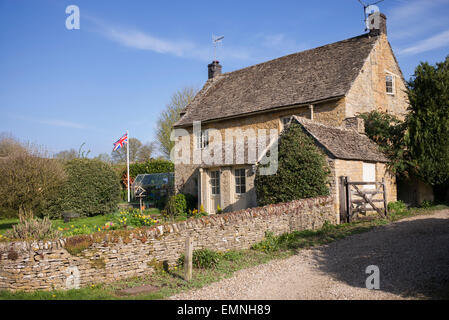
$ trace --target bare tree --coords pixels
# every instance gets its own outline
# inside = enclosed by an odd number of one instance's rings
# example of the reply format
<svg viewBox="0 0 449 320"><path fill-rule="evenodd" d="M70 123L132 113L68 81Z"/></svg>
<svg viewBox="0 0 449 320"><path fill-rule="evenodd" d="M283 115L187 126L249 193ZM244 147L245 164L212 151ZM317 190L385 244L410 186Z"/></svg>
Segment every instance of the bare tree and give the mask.
<svg viewBox="0 0 449 320"><path fill-rule="evenodd" d="M142 145L142 143L139 139L135 138L129 138L129 157L131 163L137 161L137 157L140 149L141 149ZM128 146L124 146L116 151L112 151L111 155L112 159L115 163L121 163L126 162L127 152L126 148L128 147Z"/></svg>
<svg viewBox="0 0 449 320"><path fill-rule="evenodd" d="M66 160L68 161L78 158L78 152L74 149L73 148L69 150L64 150L59 152L54 155L54 158L61 160Z"/></svg>
<svg viewBox="0 0 449 320"><path fill-rule="evenodd" d="M0 186L0 207L16 210L21 221L29 220L33 217L35 212L62 184L65 178L65 172L60 162L54 159L50 159L46 157L46 152L39 148L22 144L15 139L12 143L13 146L21 145L21 148L10 148L11 151L7 156L0 158L0 175L2 179ZM2 140L0 145L7 145L9 142Z"/></svg>
<svg viewBox="0 0 449 320"><path fill-rule="evenodd" d="M137 161L140 162L145 162L151 159L154 152L154 142L152 142L141 146L141 147L138 152L137 157Z"/></svg>
<svg viewBox="0 0 449 320"><path fill-rule="evenodd" d="M173 94L170 101L167 105L165 110L161 113L157 123L157 130L156 134L160 150L165 157L170 158L170 152L174 146L174 142L170 140L170 136L173 129L173 125L180 119L180 113L188 104L192 102L197 92L197 89L190 87L186 87L181 90Z"/></svg>

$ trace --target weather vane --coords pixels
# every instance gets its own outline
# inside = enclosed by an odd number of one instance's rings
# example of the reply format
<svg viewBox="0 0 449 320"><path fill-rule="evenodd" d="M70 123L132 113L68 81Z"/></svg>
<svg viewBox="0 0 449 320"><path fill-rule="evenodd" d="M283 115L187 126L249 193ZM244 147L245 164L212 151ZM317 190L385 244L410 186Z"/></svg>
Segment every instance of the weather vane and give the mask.
<svg viewBox="0 0 449 320"><path fill-rule="evenodd" d="M214 48L214 60L212 61L216 61L216 49L218 44L221 43L224 37L225 36L216 36L212 34L212 41Z"/></svg>

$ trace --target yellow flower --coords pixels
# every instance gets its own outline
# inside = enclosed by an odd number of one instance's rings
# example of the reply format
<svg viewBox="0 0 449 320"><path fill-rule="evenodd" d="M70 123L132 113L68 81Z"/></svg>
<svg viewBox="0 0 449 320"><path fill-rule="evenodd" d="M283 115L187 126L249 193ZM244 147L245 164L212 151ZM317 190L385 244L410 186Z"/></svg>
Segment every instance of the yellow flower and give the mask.
<svg viewBox="0 0 449 320"><path fill-rule="evenodd" d="M56 295L54 294L51 296L54 298L56 298Z"/></svg>

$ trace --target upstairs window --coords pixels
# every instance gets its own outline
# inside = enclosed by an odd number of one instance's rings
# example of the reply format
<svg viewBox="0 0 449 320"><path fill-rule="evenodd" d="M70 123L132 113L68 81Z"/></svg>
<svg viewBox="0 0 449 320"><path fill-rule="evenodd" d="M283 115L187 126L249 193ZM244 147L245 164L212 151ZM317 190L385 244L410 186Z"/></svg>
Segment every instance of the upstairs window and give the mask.
<svg viewBox="0 0 449 320"><path fill-rule="evenodd" d="M210 179L211 189L212 195L219 195L220 193L220 173L217 169L217 171L211 171L210 174Z"/></svg>
<svg viewBox="0 0 449 320"><path fill-rule="evenodd" d="M207 130L203 130L200 135L197 136L197 149L203 149L207 148L207 147L209 143L208 131Z"/></svg>
<svg viewBox="0 0 449 320"><path fill-rule="evenodd" d="M291 117L289 116L287 117L282 117L281 120L282 128L281 128L282 130L290 123L291 119Z"/></svg>
<svg viewBox="0 0 449 320"><path fill-rule="evenodd" d="M390 74L387 74L386 77L386 93L392 95L396 94L395 93L395 76Z"/></svg>
<svg viewBox="0 0 449 320"><path fill-rule="evenodd" d="M236 193L238 194L242 194L246 193L246 171L243 167L243 169L236 169L235 172L235 181Z"/></svg>

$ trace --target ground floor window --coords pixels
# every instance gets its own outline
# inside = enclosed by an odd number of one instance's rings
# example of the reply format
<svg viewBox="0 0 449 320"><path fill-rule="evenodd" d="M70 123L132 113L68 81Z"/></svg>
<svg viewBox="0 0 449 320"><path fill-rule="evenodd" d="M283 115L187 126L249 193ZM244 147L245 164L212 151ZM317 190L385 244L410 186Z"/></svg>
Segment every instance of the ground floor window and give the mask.
<svg viewBox="0 0 449 320"><path fill-rule="evenodd" d="M234 191L238 194L241 194L246 193L246 171L243 167L242 169L236 169L235 172L235 183L236 191Z"/></svg>
<svg viewBox="0 0 449 320"><path fill-rule="evenodd" d="M212 192L213 195L217 195L220 194L220 174L218 170L216 171L211 171L210 174L210 181Z"/></svg>

